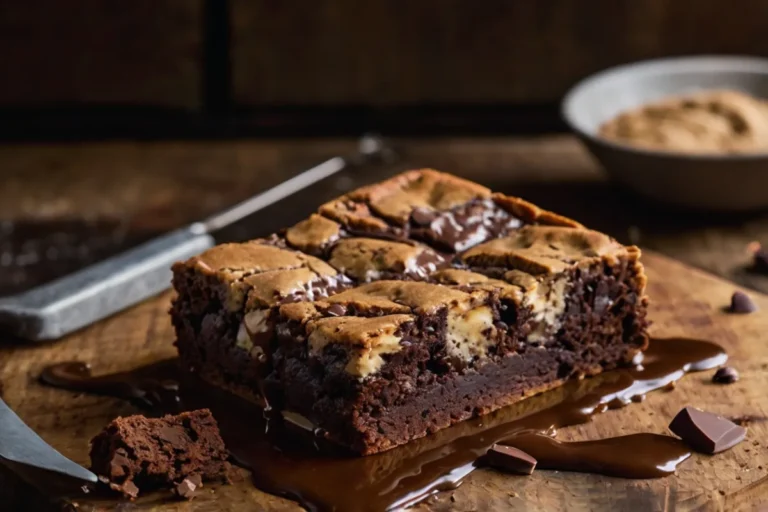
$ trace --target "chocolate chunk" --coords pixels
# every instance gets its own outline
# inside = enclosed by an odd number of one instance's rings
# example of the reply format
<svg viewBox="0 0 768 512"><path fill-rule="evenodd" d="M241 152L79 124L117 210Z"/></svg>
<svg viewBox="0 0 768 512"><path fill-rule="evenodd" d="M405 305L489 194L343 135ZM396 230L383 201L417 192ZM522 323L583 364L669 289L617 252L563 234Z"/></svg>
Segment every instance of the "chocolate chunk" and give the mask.
<svg viewBox="0 0 768 512"><path fill-rule="evenodd" d="M422 226L427 226L438 216L434 211L424 208L415 208L411 214L411 219L413 223Z"/></svg>
<svg viewBox="0 0 768 512"><path fill-rule="evenodd" d="M196 495L196 491L202 486L202 480L200 475L193 475L186 478L175 487L175 491L177 495L185 499L192 499Z"/></svg>
<svg viewBox="0 0 768 512"><path fill-rule="evenodd" d="M720 452L730 448L742 441L746 435L746 429L722 417L688 406L678 413L669 426L670 430L695 450L703 453L712 454Z"/></svg>
<svg viewBox="0 0 768 512"><path fill-rule="evenodd" d="M732 296L729 311L733 313L746 314L754 312L758 310L757 306L748 295L740 291L735 291Z"/></svg>
<svg viewBox="0 0 768 512"><path fill-rule="evenodd" d="M499 444L494 444L488 451L485 458L486 463L493 468L513 473L531 475L535 468L538 461L523 451L513 447Z"/></svg>
<svg viewBox="0 0 768 512"><path fill-rule="evenodd" d="M346 307L340 304L334 303L327 309L327 313L332 316L344 316L346 313Z"/></svg>
<svg viewBox="0 0 768 512"><path fill-rule="evenodd" d="M712 379L712 382L720 384L730 384L735 382L739 380L739 374L737 370L731 367L720 367L715 373Z"/></svg>

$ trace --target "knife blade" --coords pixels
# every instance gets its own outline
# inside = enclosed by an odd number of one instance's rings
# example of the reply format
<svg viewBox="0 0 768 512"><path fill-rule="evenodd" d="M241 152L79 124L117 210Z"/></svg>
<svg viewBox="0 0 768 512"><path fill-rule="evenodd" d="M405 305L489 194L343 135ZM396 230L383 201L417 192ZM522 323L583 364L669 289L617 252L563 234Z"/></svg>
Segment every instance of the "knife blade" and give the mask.
<svg viewBox="0 0 768 512"><path fill-rule="evenodd" d="M0 299L0 330L25 340L38 341L54 340L113 314L161 292L170 286L171 266L174 262L192 257L216 244L211 233L271 205L352 165L360 164L381 156L388 156L391 150L385 147L380 138L368 135L360 139L357 153L348 157L334 157L272 188L209 218L151 240L130 250L47 284L16 295Z"/></svg>
<svg viewBox="0 0 768 512"><path fill-rule="evenodd" d="M1 398L0 401L0 462L8 466L17 473L25 473L13 465L47 471L86 483L96 483L98 479L94 473L65 457L42 439L19 418Z"/></svg>

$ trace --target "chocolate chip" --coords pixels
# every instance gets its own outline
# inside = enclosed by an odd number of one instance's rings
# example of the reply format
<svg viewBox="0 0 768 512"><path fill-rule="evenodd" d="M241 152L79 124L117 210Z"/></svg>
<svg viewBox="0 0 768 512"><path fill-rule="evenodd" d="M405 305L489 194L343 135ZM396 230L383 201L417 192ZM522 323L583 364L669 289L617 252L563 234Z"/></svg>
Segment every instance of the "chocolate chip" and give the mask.
<svg viewBox="0 0 768 512"><path fill-rule="evenodd" d="M720 452L730 448L742 441L746 435L746 429L722 417L688 406L678 413L669 426L670 430L695 450L703 453L712 454Z"/></svg>
<svg viewBox="0 0 768 512"><path fill-rule="evenodd" d="M512 473L530 475L535 469L537 462L533 457L519 449L509 446L498 444L494 444L488 451L485 458L485 462L490 466L497 469Z"/></svg>
<svg viewBox="0 0 768 512"><path fill-rule="evenodd" d="M335 316L344 316L347 312L345 307L342 305L337 303L333 303L326 311L328 315Z"/></svg>
<svg viewBox="0 0 768 512"><path fill-rule="evenodd" d="M713 383L724 384L730 384L735 382L739 380L739 374L737 370L731 367L722 367L717 370L713 376L712 381Z"/></svg>
<svg viewBox="0 0 768 512"><path fill-rule="evenodd" d="M411 214L411 219L413 223L422 226L427 226L438 216L434 211L424 208L415 208Z"/></svg>
<svg viewBox="0 0 768 512"><path fill-rule="evenodd" d="M740 291L735 291L732 296L729 311L733 313L746 314L754 312L758 310L757 306L748 295Z"/></svg>

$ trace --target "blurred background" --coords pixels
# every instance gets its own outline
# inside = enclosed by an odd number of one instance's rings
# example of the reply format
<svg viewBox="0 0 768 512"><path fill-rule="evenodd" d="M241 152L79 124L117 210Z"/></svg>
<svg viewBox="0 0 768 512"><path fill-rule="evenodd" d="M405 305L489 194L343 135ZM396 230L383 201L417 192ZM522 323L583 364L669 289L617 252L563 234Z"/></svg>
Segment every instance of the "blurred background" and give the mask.
<svg viewBox="0 0 768 512"><path fill-rule="evenodd" d="M280 2L272 0L139 0L124 2L34 0L3 3L0 14L0 295L18 292L235 203L280 182L325 158L354 151L357 137L371 130L385 135L398 150L400 161L385 168L355 169L306 201L287 203L271 218L287 225L315 207L324 198L407 167L432 167L462 175L503 192L519 195L611 233L619 239L661 252L767 292L768 283L745 269L751 257L744 247L767 232L763 213L729 214L682 211L639 198L611 182L560 118L560 100L576 81L611 66L657 57L702 54L768 55L768 0L730 3L714 0L601 0L489 1L319 0L312 2ZM262 216L223 238L248 238L270 230Z"/></svg>

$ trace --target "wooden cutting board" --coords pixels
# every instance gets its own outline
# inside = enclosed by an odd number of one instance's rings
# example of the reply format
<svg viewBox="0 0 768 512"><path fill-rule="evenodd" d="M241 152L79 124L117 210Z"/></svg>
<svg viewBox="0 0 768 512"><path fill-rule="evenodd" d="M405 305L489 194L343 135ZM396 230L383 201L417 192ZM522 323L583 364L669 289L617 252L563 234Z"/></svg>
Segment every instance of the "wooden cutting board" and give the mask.
<svg viewBox="0 0 768 512"><path fill-rule="evenodd" d="M664 433L673 415L685 405L693 405L729 417L752 416L746 441L729 451L713 456L694 454L672 477L654 480L629 480L586 474L540 471L529 477L516 477L485 470L474 471L457 491L442 493L416 508L427 510L712 510L752 510L768 500L768 296L750 292L762 311L749 315L732 315L723 311L737 286L652 252L643 255L648 275L654 336L684 336L716 341L726 348L742 379L731 386L711 384L712 371L687 375L673 391L651 393L645 402L600 414L590 424L562 429L558 435L565 440L592 439L638 432ZM34 430L63 453L79 463L88 463L88 440L114 417L139 412L133 407L118 400L43 387L36 379L46 364L76 359L92 363L95 374L124 370L174 356L173 333L167 313L171 294L167 293L57 343L39 346L6 344L0 348L0 378L4 385L3 397ZM207 486L201 496L190 502L178 502L161 495L136 504L136 510L201 512L211 510L299 510L295 503L257 491L250 483L246 470L239 470L233 485Z"/></svg>

